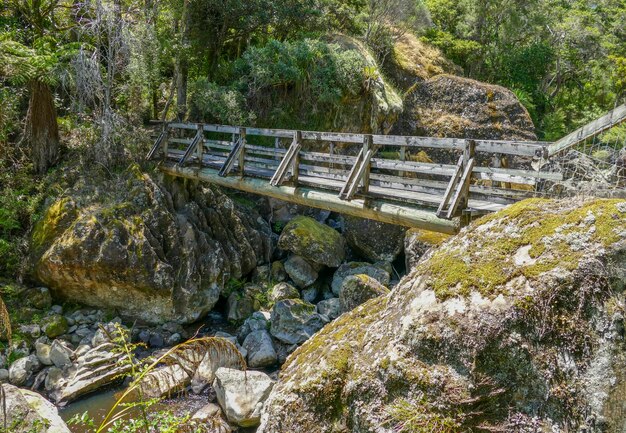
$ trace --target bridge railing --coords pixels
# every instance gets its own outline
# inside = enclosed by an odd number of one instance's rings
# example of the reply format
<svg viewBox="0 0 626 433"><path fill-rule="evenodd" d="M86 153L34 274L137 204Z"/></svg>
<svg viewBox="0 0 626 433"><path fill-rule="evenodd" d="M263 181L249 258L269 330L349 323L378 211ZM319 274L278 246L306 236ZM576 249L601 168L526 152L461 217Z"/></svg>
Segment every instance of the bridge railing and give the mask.
<svg viewBox="0 0 626 433"><path fill-rule="evenodd" d="M531 168L531 161L547 157L549 143L537 142L423 137L303 131L186 123L168 123L148 154L149 159L160 152L169 164L179 167L194 163L196 167L217 170L220 176L238 175L267 179L274 188L285 184L308 186L337 192L342 201L368 197L432 207L439 217L448 219L465 212L482 213L496 210L509 203L538 194L537 185L543 182L563 180L560 174L547 171L538 171ZM416 158L416 154L423 149L426 153Z"/></svg>

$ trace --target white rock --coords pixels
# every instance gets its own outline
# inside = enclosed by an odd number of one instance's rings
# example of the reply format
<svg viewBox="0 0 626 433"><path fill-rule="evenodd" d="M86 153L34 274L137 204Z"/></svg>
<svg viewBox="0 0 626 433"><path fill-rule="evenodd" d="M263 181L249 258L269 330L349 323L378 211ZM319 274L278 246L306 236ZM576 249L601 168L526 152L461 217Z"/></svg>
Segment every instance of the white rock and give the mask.
<svg viewBox="0 0 626 433"><path fill-rule="evenodd" d="M50 354L51 346L47 344L39 342L35 342L36 356L42 364L49 366L53 364L50 358Z"/></svg>
<svg viewBox="0 0 626 433"><path fill-rule="evenodd" d="M264 373L257 371L243 371L226 368L219 368L215 373L215 379L213 386L216 392L218 402L226 414L228 421L242 427L252 427L260 424L260 416L263 405L270 393L274 383L270 377Z"/></svg>
<svg viewBox="0 0 626 433"><path fill-rule="evenodd" d="M63 368L68 366L72 364L73 351L58 340L54 340L50 348L49 355L49 359L55 366L59 368Z"/></svg>
<svg viewBox="0 0 626 433"><path fill-rule="evenodd" d="M248 366L252 368L258 368L270 366L276 364L277 360L277 354L274 348L270 334L265 330L259 330L250 333L245 339L242 346L247 350L247 354Z"/></svg>
<svg viewBox="0 0 626 433"><path fill-rule="evenodd" d="M6 369L0 369L0 384L3 383L7 383L9 380L9 371Z"/></svg>
<svg viewBox="0 0 626 433"><path fill-rule="evenodd" d="M19 386L25 384L32 375L32 374L40 369L41 364L35 355L31 355L19 359L12 364L9 369L9 380L11 384Z"/></svg>
<svg viewBox="0 0 626 433"><path fill-rule="evenodd" d="M223 413L220 407L213 403L209 403L200 409L192 416L191 420L204 424L204 427L209 427L208 433L230 433L233 431L224 418Z"/></svg>
<svg viewBox="0 0 626 433"><path fill-rule="evenodd" d="M34 392L6 384L1 386L5 397L5 411L0 411L0 424L11 426L10 431L16 433L29 433L33 432L40 433L71 433L67 426L60 417L55 406L40 395Z"/></svg>

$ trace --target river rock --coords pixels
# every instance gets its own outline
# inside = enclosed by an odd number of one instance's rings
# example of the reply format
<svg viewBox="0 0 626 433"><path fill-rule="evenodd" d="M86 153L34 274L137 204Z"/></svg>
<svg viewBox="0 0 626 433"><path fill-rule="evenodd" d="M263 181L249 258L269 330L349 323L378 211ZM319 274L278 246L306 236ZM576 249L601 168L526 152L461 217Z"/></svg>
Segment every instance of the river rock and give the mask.
<svg viewBox="0 0 626 433"><path fill-rule="evenodd" d="M5 425L10 426L9 431L13 433L71 433L67 426L60 417L55 406L40 395L34 392L16 387L8 384L2 384L4 410L0 411L0 425Z"/></svg>
<svg viewBox="0 0 626 433"><path fill-rule="evenodd" d="M277 261L272 262L270 274L271 279L275 282L284 282L287 278L287 274L284 268L283 262L277 260Z"/></svg>
<svg viewBox="0 0 626 433"><path fill-rule="evenodd" d="M247 335L242 345L247 351L247 363L250 368L261 368L270 366L276 364L277 360L277 354L274 348L270 334L265 330L256 330Z"/></svg>
<svg viewBox="0 0 626 433"><path fill-rule="evenodd" d="M0 371L0 384L9 382L9 372L7 369L1 368Z"/></svg>
<svg viewBox="0 0 626 433"><path fill-rule="evenodd" d="M86 353L78 358L74 366L67 372L69 376L61 378L56 384L57 387L49 394L57 404L62 404L70 402L83 395L91 392L121 379L131 368L124 355L113 351L114 346L110 343L105 343L101 345L91 349Z"/></svg>
<svg viewBox="0 0 626 433"><path fill-rule="evenodd" d="M253 314L253 312L260 308L260 303L259 299L263 293L263 288L255 284L246 284L242 290L233 292L229 296L227 300L227 319L232 322L238 322L244 320Z"/></svg>
<svg viewBox="0 0 626 433"><path fill-rule="evenodd" d="M170 397L184 390L191 382L191 378L187 371L180 365L176 364L159 367L147 373L141 381L139 385L142 395L146 398L153 398Z"/></svg>
<svg viewBox="0 0 626 433"><path fill-rule="evenodd" d="M394 433L416 419L417 432L422 429L424 420L444 422L449 431L561 432L623 432L626 414L622 409L626 390L623 318L616 317L616 306L623 302L626 277L626 201L618 199L585 200L569 198L563 201L536 199L525 200L476 221L425 258L391 293L371 300L338 318L301 346L288 359L265 407L258 433L299 432L318 433L331 431L339 425L346 431Z"/></svg>
<svg viewBox="0 0 626 433"><path fill-rule="evenodd" d="M59 368L63 368L68 366L72 364L73 351L59 340L54 340L50 348L49 355L50 360L55 366Z"/></svg>
<svg viewBox="0 0 626 433"><path fill-rule="evenodd" d="M287 299L295 299L300 297L300 294L298 290L290 284L285 282L281 282L273 286L268 293L268 300L272 302L276 302L280 300Z"/></svg>
<svg viewBox="0 0 626 433"><path fill-rule="evenodd" d="M285 263L285 269L287 273L296 286L303 288L307 287L315 282L318 276L318 268L302 257L298 256L290 256Z"/></svg>
<svg viewBox="0 0 626 433"><path fill-rule="evenodd" d="M167 177L159 180L133 166L112 181L103 183L84 178L51 205L32 231L31 248L32 278L46 284L52 291L66 299L101 308L114 309L126 317L153 323L172 321L187 323L195 321L211 310L217 302L227 276L240 279L255 268L259 262L269 262L272 251L269 226L251 210L243 211L215 186L197 185Z"/></svg>
<svg viewBox="0 0 626 433"><path fill-rule="evenodd" d="M339 298L331 298L320 301L316 306L318 313L329 318L331 320L337 319L341 313L341 304Z"/></svg>
<svg viewBox="0 0 626 433"><path fill-rule="evenodd" d="M52 301L51 295L49 289L45 287L35 287L27 290L23 295L25 300L28 305L40 310L47 310L51 307Z"/></svg>
<svg viewBox="0 0 626 433"><path fill-rule="evenodd" d="M348 245L360 256L368 260L375 261L386 261L393 262L398 255L402 252L404 235L406 228L396 225L388 224L372 220L349 216L344 216L344 235Z"/></svg>
<svg viewBox="0 0 626 433"><path fill-rule="evenodd" d="M91 339L91 346L96 347L106 343L110 343L113 340L127 334L129 330L118 322L114 321L99 325L98 328L93 335ZM89 334L81 335L84 338L89 336Z"/></svg>
<svg viewBox="0 0 626 433"><path fill-rule="evenodd" d="M345 258L345 242L342 236L335 230L308 217L303 216L299 216L290 221L284 228L279 239L278 244L279 248L289 251L298 256L300 256L313 263L330 267L338 267Z"/></svg>
<svg viewBox="0 0 626 433"><path fill-rule="evenodd" d="M13 385L20 386L26 384L33 374L37 372L41 368L41 364L35 355L30 355L19 359L12 363L9 369L9 382Z"/></svg>
<svg viewBox="0 0 626 433"><path fill-rule="evenodd" d="M68 332L69 326L65 317L61 315L57 314L53 314L49 316L42 319L41 325L42 329L48 338L55 338L60 336Z"/></svg>
<svg viewBox="0 0 626 433"><path fill-rule="evenodd" d="M348 276L362 274L370 276L384 286L388 286L390 281L390 273L381 266L374 265L364 262L349 262L341 265L334 274L331 286L332 287L332 291L335 296L339 296L343 282Z"/></svg>
<svg viewBox="0 0 626 433"><path fill-rule="evenodd" d="M269 376L264 373L257 371L244 371L226 368L220 368L215 373L215 379L213 386L216 392L218 402L225 414L229 422L242 427L253 427L259 424L261 411L264 403L269 395L274 383Z"/></svg>
<svg viewBox="0 0 626 433"><path fill-rule="evenodd" d="M266 312L259 311L252 314L253 315L244 321L243 325L239 329L238 333L237 338L239 342L243 343L248 334L252 332L261 330L265 330L269 329L270 314Z"/></svg>
<svg viewBox="0 0 626 433"><path fill-rule="evenodd" d="M302 290L301 295L303 301L313 304L315 304L318 299L320 296L320 292L318 287L316 283Z"/></svg>
<svg viewBox="0 0 626 433"><path fill-rule="evenodd" d="M45 343L41 342L35 342L36 355L40 362L44 365L49 366L53 364L50 358L50 352L51 346Z"/></svg>
<svg viewBox="0 0 626 433"><path fill-rule="evenodd" d="M220 407L213 403L209 403L197 411L196 411L191 418L192 421L198 422L203 424L203 428L202 431L207 431L207 433L231 433L232 429L224 418L223 413Z"/></svg>
<svg viewBox="0 0 626 433"><path fill-rule="evenodd" d="M386 295L390 291L372 277L363 274L347 276L343 281L339 297L341 312L349 311L360 305L370 299L377 297Z"/></svg>
<svg viewBox="0 0 626 433"><path fill-rule="evenodd" d="M271 313L271 323L270 332L272 336L285 343L290 344L299 344L305 341L325 325L325 319L317 313L315 305L310 304L298 299L279 300L273 307Z"/></svg>
<svg viewBox="0 0 626 433"><path fill-rule="evenodd" d="M35 324L30 324L28 325L20 325L19 328L20 333L26 337L34 339L38 338L41 334L41 329L39 325Z"/></svg>

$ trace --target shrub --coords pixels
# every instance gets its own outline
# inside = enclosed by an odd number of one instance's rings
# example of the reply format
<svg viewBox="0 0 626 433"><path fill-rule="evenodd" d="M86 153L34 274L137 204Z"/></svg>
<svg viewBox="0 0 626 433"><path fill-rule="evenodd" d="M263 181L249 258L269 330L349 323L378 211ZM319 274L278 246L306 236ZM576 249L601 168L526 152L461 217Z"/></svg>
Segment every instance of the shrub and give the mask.
<svg viewBox="0 0 626 433"><path fill-rule="evenodd" d="M191 84L190 101L190 118L196 121L200 121L210 123L220 123L234 125L245 125L254 122L254 114L246 109L246 102L244 96L238 91L228 87L220 86L204 78L200 78Z"/></svg>

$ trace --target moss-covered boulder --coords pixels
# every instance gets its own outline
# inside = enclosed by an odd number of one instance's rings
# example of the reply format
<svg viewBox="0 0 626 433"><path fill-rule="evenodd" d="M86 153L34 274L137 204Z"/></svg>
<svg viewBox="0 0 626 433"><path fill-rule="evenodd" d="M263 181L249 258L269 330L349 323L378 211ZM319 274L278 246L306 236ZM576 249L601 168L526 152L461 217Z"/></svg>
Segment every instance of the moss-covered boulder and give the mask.
<svg viewBox="0 0 626 433"><path fill-rule="evenodd" d="M280 378L265 406L259 433L292 431L323 432L467 431L554 431L621 432L626 421L622 405L626 380L626 350L624 325L626 274L626 200L556 201L534 199L522 202L483 218L427 255L389 295L375 298L336 319L292 354L282 368Z"/></svg>
<svg viewBox="0 0 626 433"><path fill-rule="evenodd" d="M58 314L54 314L44 318L41 323L41 328L48 338L55 338L64 334L68 332L69 328L68 321L64 316Z"/></svg>
<svg viewBox="0 0 626 433"><path fill-rule="evenodd" d="M231 278L240 278L251 271L261 262L267 262L271 254L270 229L250 210L243 211L217 189L212 187L141 172L136 166L110 179L81 179L61 197L51 204L33 230L31 244L32 278L50 288L55 295L68 300L103 308L117 309L124 316L151 322L190 322L196 320L211 309L217 301L224 283Z"/></svg>
<svg viewBox="0 0 626 433"><path fill-rule="evenodd" d="M330 267L338 267L343 261L345 257L345 242L342 236L335 230L309 217L299 216L290 221L284 228L279 239L278 244L279 248L289 251L313 263Z"/></svg>
<svg viewBox="0 0 626 433"><path fill-rule="evenodd" d="M451 75L442 74L415 84L406 94L404 100L404 110L391 132L402 135L416 135L442 137L456 137L490 139L509 139L532 140L536 139L533 122L525 107L521 104L513 92L503 87Z"/></svg>

